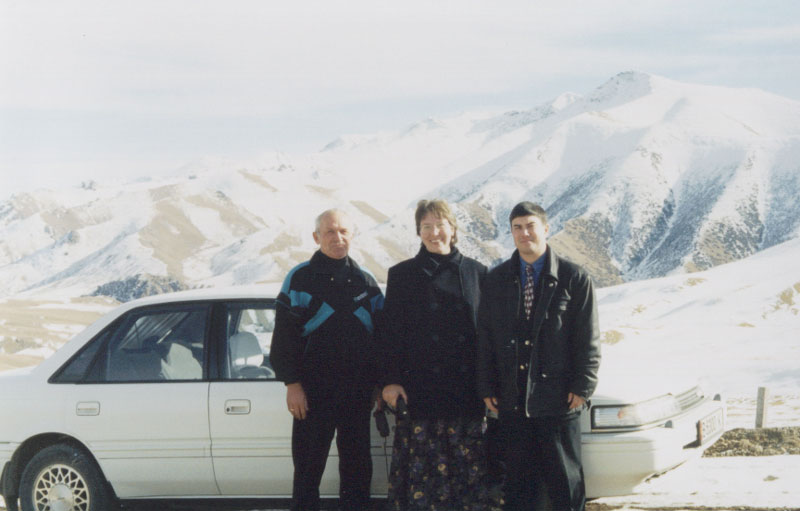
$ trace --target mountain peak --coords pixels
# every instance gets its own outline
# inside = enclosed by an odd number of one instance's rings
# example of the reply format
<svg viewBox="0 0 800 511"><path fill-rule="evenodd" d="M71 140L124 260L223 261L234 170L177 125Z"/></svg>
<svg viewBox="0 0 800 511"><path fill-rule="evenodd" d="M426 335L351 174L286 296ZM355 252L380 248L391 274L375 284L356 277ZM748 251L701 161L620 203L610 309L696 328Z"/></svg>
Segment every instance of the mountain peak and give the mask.
<svg viewBox="0 0 800 511"><path fill-rule="evenodd" d="M579 95L574 93L569 92L565 92L556 97L551 103L551 106L554 111L560 111L578 101L583 97Z"/></svg>
<svg viewBox="0 0 800 511"><path fill-rule="evenodd" d="M589 102L603 103L607 102L620 103L627 102L644 96L653 92L653 84L655 77L646 73L635 71L626 71L618 74L607 81L599 87L587 98Z"/></svg>

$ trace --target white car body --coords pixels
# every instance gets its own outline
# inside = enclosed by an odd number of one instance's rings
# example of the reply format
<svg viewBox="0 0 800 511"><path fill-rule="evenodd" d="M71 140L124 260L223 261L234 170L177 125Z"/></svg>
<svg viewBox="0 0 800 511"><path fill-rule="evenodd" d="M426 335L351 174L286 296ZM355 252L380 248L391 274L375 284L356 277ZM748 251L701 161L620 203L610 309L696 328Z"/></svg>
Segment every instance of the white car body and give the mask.
<svg viewBox="0 0 800 511"><path fill-rule="evenodd" d="M0 422L0 487L10 510L27 488L20 488L26 466L37 453L56 443L86 453L118 499L289 498L292 486L291 417L286 410L284 384L274 380L263 353L269 349L270 315L279 287L271 285L190 291L156 296L126 303L101 318L36 368L0 373L0 408L3 418ZM697 456L724 431L724 404L697 389L679 388L687 404L684 409L649 424L600 430L592 427L593 410L584 411L582 421L584 461L588 498L630 493L637 484ZM373 420L373 495L384 496L387 490L387 470L392 442L379 436ZM168 349L157 379L140 383L135 377L112 374L113 363L128 371L130 360L154 360L153 348ZM188 319L168 328L150 348L123 346L139 336L136 331L171 315L194 314L200 319L191 324ZM338 496L337 458L334 444L320 489L323 496ZM591 408L632 403L624 395L603 395L602 388L591 400ZM169 340L174 331L194 325L205 320L202 336L186 341ZM76 490L50 484L48 492L32 499L77 499L61 493ZM248 352L233 340L250 336L258 337L261 353ZM701 445L698 441L698 424L705 419L706 434ZM76 504L61 509L94 510L93 504ZM178 371L176 379L165 381L167 370ZM173 369L164 361L172 356Z"/></svg>

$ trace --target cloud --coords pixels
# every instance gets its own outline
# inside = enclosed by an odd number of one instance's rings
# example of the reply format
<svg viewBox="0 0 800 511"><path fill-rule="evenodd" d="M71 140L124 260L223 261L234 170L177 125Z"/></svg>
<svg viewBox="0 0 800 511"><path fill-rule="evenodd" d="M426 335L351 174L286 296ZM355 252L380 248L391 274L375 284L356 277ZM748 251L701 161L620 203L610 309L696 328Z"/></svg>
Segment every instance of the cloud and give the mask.
<svg viewBox="0 0 800 511"><path fill-rule="evenodd" d="M595 68L602 64L604 75L633 67L629 61L648 63L641 53L670 54L677 46L686 51L677 58L689 58L698 51L697 38L706 36L708 7L699 6L688 17L684 2L578 2L561 5L530 2L405 2L401 4L358 1L277 3L256 1L198 2L134 2L111 6L101 1L60 3L26 2L5 5L2 66L15 76L0 83L1 106L49 109L107 110L185 114L275 114L294 109L355 102L450 94L476 95L515 90L554 74L575 75L581 66ZM768 34L791 34L792 26L777 31L757 28L708 35L720 44L743 34L751 39Z"/></svg>
<svg viewBox="0 0 800 511"><path fill-rule="evenodd" d="M794 23L790 19L790 24L775 26L768 26L750 27L730 30L710 35L707 39L711 42L718 44L753 45L787 45L800 42L800 24ZM796 55L800 52L796 46L794 47L785 47L786 50Z"/></svg>
<svg viewBox="0 0 800 511"><path fill-rule="evenodd" d="M269 2L258 0L205 1L187 0L120 2L81 0L66 2L28 0L0 2L0 172L30 167L44 155L57 167L59 158L74 158L71 164L78 168L83 154L94 169L105 156L116 162L169 154L170 162L204 148L214 153L303 145L307 151L343 132L389 128L421 118L486 107L530 108L565 91L585 93L620 71L635 69L680 80L722 85L757 87L800 98L796 46L799 3L775 0L767 10L760 2L631 0L557 2L448 0L391 2L374 0Z"/></svg>
<svg viewBox="0 0 800 511"><path fill-rule="evenodd" d="M148 110L183 112L276 113L296 106L430 94L486 92L501 89L515 73L514 62L535 62L536 56L553 54L519 27L525 19L531 21L531 29L541 24L532 9L510 10L487 8L487 4L438 4L417 10L355 2L343 8L341 3L301 2L294 8L274 8L275 3L247 2L198 4L194 2L138 3L111 8L90 1L77 11L62 4L51 10L36 3L11 9L5 40L15 51L3 51L3 67L14 71L15 79L5 81L0 89L2 104L35 108Z"/></svg>

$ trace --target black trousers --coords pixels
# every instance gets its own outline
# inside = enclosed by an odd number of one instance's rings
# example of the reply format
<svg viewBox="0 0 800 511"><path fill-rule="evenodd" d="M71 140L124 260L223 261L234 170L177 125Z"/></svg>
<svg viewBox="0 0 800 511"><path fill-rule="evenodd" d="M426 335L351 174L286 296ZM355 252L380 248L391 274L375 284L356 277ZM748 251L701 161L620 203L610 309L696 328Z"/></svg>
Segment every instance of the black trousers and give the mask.
<svg viewBox="0 0 800 511"><path fill-rule="evenodd" d="M505 471L505 483L504 487L505 509L512 511L530 511L544 509L549 500L552 511L585 511L585 491L581 452L580 413L575 413L565 416L527 418L522 413L501 414L499 427L500 439L504 451Z"/></svg>
<svg viewBox="0 0 800 511"><path fill-rule="evenodd" d="M368 510L372 472L372 463L370 449L370 412L369 405L362 402L349 401L339 406L322 409L312 404L305 420L294 419L292 437L292 453L294 465L294 481L291 511L317 511L320 507L320 497L319 488L334 434L339 455L340 495L340 506L343 511Z"/></svg>

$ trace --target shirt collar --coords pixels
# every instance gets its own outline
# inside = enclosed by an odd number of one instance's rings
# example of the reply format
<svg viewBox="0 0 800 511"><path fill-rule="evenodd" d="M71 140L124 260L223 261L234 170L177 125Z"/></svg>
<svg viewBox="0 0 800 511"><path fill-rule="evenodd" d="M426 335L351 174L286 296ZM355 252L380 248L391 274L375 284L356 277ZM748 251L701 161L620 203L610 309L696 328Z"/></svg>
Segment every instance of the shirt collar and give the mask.
<svg viewBox="0 0 800 511"><path fill-rule="evenodd" d="M534 277L534 281L537 282L545 265L547 257L547 251L536 260L532 263L528 263L521 257L519 257L520 265L520 272L521 282L525 283L526 279L526 266L531 265L533 270Z"/></svg>

